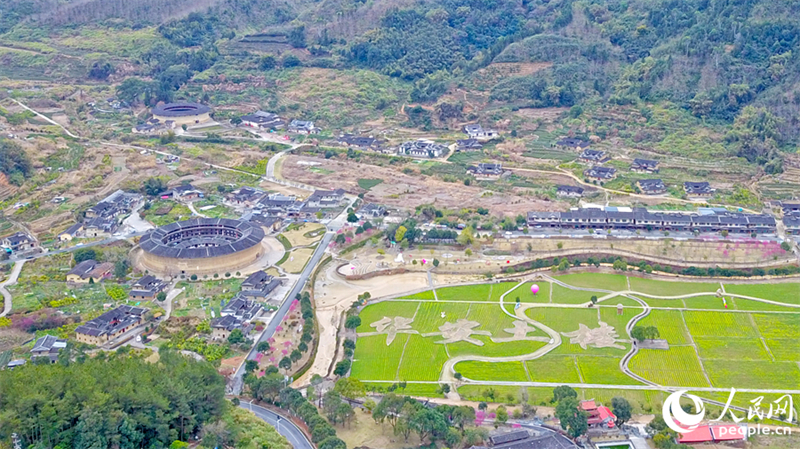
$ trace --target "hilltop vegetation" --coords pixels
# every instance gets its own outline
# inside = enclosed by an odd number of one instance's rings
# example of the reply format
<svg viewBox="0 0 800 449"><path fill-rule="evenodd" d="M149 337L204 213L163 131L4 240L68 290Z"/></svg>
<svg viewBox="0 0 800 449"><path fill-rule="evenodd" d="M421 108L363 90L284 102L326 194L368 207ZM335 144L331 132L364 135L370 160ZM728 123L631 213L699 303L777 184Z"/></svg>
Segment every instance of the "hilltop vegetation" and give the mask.
<svg viewBox="0 0 800 449"><path fill-rule="evenodd" d="M198 84L246 83L250 77L263 77L271 92L257 94L264 107L313 115L320 107L284 96L282 80L298 66L377 72L381 76L396 79L402 96L386 95L370 107L389 116L405 102L435 104L457 89L476 88L471 75L493 63L547 63L548 67L528 73L510 74L481 87L486 97L485 111L472 111L474 119L486 113L499 118L518 108L572 107L561 119L569 132L621 137L638 147L703 155L713 146L723 147L726 156L741 157L773 174L782 171L782 152L796 150L800 104L798 53L800 49L800 4L791 0L670 0L621 2L617 0L534 0L523 3L499 0L442 0L413 4L405 2L306 2L208 0L199 2L148 0L100 2L96 1L12 0L0 24L1 41L42 52L38 56L5 50L10 64L1 73L19 72L28 75L43 69L43 76L70 77L82 70L85 79L124 81L117 91L124 100L148 104L180 98L226 104L251 99L253 90L200 90ZM98 43L90 49L79 43L99 28L111 33L113 45ZM56 71L51 63L61 51L84 58L81 68L74 64ZM661 108L691 126L671 129L654 115ZM353 126L353 119L339 120L328 110L316 117L335 126ZM608 107L625 111L635 123L620 124L607 114ZM338 113L346 118L360 105L355 101ZM712 137L697 135L699 126L712 130ZM463 103L437 110L460 111ZM373 119L372 114L360 113L360 120ZM418 123L409 115L409 125Z"/></svg>

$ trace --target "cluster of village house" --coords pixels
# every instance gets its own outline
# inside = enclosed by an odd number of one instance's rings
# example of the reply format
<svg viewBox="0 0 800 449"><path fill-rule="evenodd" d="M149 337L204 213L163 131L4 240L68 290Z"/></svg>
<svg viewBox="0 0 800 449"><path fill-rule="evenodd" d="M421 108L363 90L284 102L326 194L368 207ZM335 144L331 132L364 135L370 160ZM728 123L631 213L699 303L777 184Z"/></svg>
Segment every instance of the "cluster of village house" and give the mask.
<svg viewBox="0 0 800 449"><path fill-rule="evenodd" d="M144 202L144 198L141 194L125 192L118 190L86 210L83 221L76 223L58 235L59 242L67 242L79 237L91 238L110 235L116 232L119 227L121 220Z"/></svg>
<svg viewBox="0 0 800 449"><path fill-rule="evenodd" d="M245 334L252 329L251 322L263 313L263 304L270 303L272 293L282 284L282 280L262 271L258 271L249 275L241 284L241 289L234 298L223 304L219 316L211 321L212 335L213 339L226 339L234 329L241 329ZM102 345L143 324L148 309L124 305L116 308L76 328L76 339L81 342L97 345ZM74 285L97 283L111 276L113 265L108 263L99 263L93 260L86 260L77 264L67 275L67 284ZM145 275L134 284L129 294L130 301L151 301L156 299L158 295L169 287L169 283L159 279L152 275Z"/></svg>

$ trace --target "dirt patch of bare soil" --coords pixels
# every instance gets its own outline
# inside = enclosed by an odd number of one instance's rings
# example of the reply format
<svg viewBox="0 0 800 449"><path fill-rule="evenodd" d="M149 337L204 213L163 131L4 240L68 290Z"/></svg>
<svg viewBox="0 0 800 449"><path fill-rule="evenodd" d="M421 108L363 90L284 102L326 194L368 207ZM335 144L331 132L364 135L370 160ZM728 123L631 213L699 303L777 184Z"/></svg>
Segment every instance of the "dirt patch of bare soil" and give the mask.
<svg viewBox="0 0 800 449"><path fill-rule="evenodd" d="M408 175L389 168L329 159L289 156L282 167L282 177L328 189L343 188L350 192L363 192L357 183L358 179L366 177L385 181L367 192L365 199L392 207L409 208L432 203L441 208L459 209L466 207L484 207L494 214L502 214L515 215L533 210L547 210L553 207L552 203L534 198L523 196L516 190L509 193L489 192L477 186L466 186L460 183L449 183L438 179L417 174ZM297 162L316 162L316 173L309 170L309 166Z"/></svg>

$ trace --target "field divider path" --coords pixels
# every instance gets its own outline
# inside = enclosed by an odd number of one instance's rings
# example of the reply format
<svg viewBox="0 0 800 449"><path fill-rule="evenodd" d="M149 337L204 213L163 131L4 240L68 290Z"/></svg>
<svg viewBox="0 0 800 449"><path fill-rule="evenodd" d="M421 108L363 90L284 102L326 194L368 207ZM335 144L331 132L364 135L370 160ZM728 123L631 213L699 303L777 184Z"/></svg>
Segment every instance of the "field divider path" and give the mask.
<svg viewBox="0 0 800 449"><path fill-rule="evenodd" d="M682 310L680 314L682 320L685 328L687 332L687 336L689 341L689 345L694 349L698 362L701 368L701 370L709 385L710 386L714 386L710 379L707 373L694 338L686 322L685 316Z"/></svg>

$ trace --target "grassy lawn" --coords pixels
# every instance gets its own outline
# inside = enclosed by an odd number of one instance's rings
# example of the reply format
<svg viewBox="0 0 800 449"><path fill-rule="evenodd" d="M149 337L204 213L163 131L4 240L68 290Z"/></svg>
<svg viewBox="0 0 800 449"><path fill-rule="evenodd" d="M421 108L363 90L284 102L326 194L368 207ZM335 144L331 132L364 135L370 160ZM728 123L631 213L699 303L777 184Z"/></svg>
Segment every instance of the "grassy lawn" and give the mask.
<svg viewBox="0 0 800 449"><path fill-rule="evenodd" d="M612 291L623 291L628 289L627 284L626 276L622 275L613 275L598 273L577 273L558 276L555 278L569 285L579 287L594 289L600 289Z"/></svg>
<svg viewBox="0 0 800 449"><path fill-rule="evenodd" d="M413 317L416 310L420 303L405 301L385 301L375 304L369 305L363 309L359 315L363 323L358 327L357 332L374 332L375 328L370 327L370 324L380 320L384 317L393 317L400 316L409 318Z"/></svg>
<svg viewBox="0 0 800 449"><path fill-rule="evenodd" d="M552 299L552 303L561 304L582 304L590 302L591 296L597 296L599 297L603 295L602 293L596 293L569 289L556 284L553 285Z"/></svg>
<svg viewBox="0 0 800 449"><path fill-rule="evenodd" d="M532 381L541 382L553 382L576 383L580 383L580 378L577 370L575 358L572 356L564 356L547 354L541 358L525 362L527 369Z"/></svg>
<svg viewBox="0 0 800 449"><path fill-rule="evenodd" d="M524 382L529 380L527 376L522 362L489 362L466 361L456 364L454 368L456 372L460 372L465 377L474 380L523 381Z"/></svg>
<svg viewBox="0 0 800 449"><path fill-rule="evenodd" d="M521 303L550 303L550 295L551 283L542 281L543 282L529 282L525 283L510 293L504 298L504 302L508 303L512 303L516 302L516 298L519 297ZM539 290L537 294L532 293L531 288L534 284L539 286Z"/></svg>
<svg viewBox="0 0 800 449"><path fill-rule="evenodd" d="M378 179L362 178L357 180L358 186L365 190L369 190L383 182L383 179Z"/></svg>
<svg viewBox="0 0 800 449"><path fill-rule="evenodd" d="M501 296L505 293L514 288L519 283L515 282L502 282L498 283L491 284L491 292L489 300L499 302ZM521 286L510 294L507 296L514 297L520 295L523 291L525 285ZM549 285L547 282L543 284ZM528 288L528 292L530 291Z"/></svg>
<svg viewBox="0 0 800 449"><path fill-rule="evenodd" d="M667 308L673 308L677 309L681 308L685 308L685 304L682 299L655 299L644 297L640 298L645 301L650 307Z"/></svg>
<svg viewBox="0 0 800 449"><path fill-rule="evenodd" d="M484 302L489 300L489 295L493 286L490 284L480 284L478 285L459 286L439 288L436 292L440 301L457 301Z"/></svg>
<svg viewBox="0 0 800 449"><path fill-rule="evenodd" d="M631 371L649 380L665 386L705 387L709 385L702 372L701 366L694 349L689 346L674 346L667 350L652 350L644 349L631 359L629 366Z"/></svg>
<svg viewBox="0 0 800 449"><path fill-rule="evenodd" d="M734 298L728 297L728 303L730 308L733 303L736 310L761 311L784 311L800 313L800 308L783 306L752 300L741 298Z"/></svg>
<svg viewBox="0 0 800 449"><path fill-rule="evenodd" d="M786 303L795 304L800 304L800 284L796 283L774 283L770 284L724 284L726 292Z"/></svg>
<svg viewBox="0 0 800 449"><path fill-rule="evenodd" d="M703 296L699 297L684 298L683 301L687 308L692 309L705 309L726 310L723 303L723 299L712 296ZM735 309L735 304L731 301L727 301L728 309L732 310Z"/></svg>
<svg viewBox="0 0 800 449"><path fill-rule="evenodd" d="M715 292L720 288L720 284L716 283L700 283L688 282L664 281L635 277L631 276L630 279L631 290L644 293L660 296L677 296L692 293Z"/></svg>
<svg viewBox="0 0 800 449"><path fill-rule="evenodd" d="M289 240L282 234L277 234L276 239L283 245L285 250L287 251L291 250L293 246Z"/></svg>
<svg viewBox="0 0 800 449"><path fill-rule="evenodd" d="M382 335L358 338L351 374L354 378L366 380L395 380L402 354L409 336L405 334L398 334L390 346L386 346L386 337Z"/></svg>

